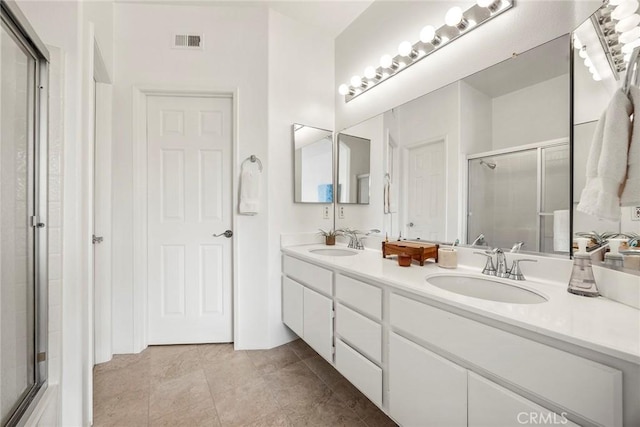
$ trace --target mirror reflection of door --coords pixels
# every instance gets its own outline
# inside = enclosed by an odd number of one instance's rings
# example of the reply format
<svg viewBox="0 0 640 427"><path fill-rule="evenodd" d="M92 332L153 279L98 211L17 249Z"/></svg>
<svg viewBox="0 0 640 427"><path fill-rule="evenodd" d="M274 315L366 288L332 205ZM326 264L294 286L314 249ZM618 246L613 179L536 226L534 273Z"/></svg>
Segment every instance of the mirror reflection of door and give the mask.
<svg viewBox="0 0 640 427"><path fill-rule="evenodd" d="M408 186L406 196L408 209L406 235L409 239L422 239L436 241L444 240L446 228L446 202L445 187L446 175L445 140L439 140L435 142L417 144L407 149L408 168L406 169Z"/></svg>
<svg viewBox="0 0 640 427"><path fill-rule="evenodd" d="M341 133L338 136L338 203L363 204L369 204L370 200L369 189L369 182L371 167L371 140L364 138Z"/></svg>
<svg viewBox="0 0 640 427"><path fill-rule="evenodd" d="M294 151L294 202L299 203L332 203L334 198L333 181L333 148L332 131L294 123L293 127Z"/></svg>

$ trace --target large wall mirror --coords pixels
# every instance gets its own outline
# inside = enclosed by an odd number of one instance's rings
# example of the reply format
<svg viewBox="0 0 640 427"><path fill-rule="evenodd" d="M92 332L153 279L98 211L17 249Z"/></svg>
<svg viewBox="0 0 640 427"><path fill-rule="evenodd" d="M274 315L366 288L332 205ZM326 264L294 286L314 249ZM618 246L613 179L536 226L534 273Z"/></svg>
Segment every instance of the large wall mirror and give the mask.
<svg viewBox="0 0 640 427"><path fill-rule="evenodd" d="M333 182L333 131L294 123L293 128L294 174L294 201L298 203L333 203L334 199Z"/></svg>
<svg viewBox="0 0 640 427"><path fill-rule="evenodd" d="M345 209L344 217L336 217L337 228L380 229L391 238L423 239L444 242L459 240L464 243L509 248L516 242L524 242L523 250L568 255L570 248L569 214L570 210L570 36L566 35L409 102L341 132L369 139L371 148L370 205Z"/></svg>
<svg viewBox="0 0 640 427"><path fill-rule="evenodd" d="M619 67L613 62L621 57L612 58L604 47L609 44L614 46L618 43L609 43L605 32L611 38L611 33L605 28L601 27L601 22L606 23L605 17L609 15L613 6L604 5L574 31L574 70L573 74L574 90L574 111L573 132L574 136L573 179L573 230L577 233L592 233L601 235L619 233L631 236L640 234L640 221L634 219L635 205L620 207L619 219L603 219L582 212L577 209L586 181L587 163L598 120L625 77L624 66Z"/></svg>

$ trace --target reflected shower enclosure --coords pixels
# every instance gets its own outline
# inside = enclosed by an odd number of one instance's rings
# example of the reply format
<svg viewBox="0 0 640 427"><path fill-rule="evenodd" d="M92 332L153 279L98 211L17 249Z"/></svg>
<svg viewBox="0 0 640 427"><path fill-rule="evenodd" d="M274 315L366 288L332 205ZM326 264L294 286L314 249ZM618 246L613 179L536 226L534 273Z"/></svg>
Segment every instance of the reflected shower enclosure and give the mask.
<svg viewBox="0 0 640 427"><path fill-rule="evenodd" d="M515 242L524 241L523 250L550 253L565 254L569 252L570 233L569 228L569 145L564 139L562 142L551 142L512 151L504 151L475 155L468 159L468 201L467 241L470 242L481 233L485 235L486 244L491 247L510 248Z"/></svg>

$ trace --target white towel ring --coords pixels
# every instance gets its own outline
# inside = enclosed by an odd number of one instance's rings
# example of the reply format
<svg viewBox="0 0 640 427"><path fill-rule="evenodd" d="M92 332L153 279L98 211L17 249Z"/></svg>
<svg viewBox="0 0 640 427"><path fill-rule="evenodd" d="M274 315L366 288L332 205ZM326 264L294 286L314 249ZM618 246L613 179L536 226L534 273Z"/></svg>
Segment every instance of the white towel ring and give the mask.
<svg viewBox="0 0 640 427"><path fill-rule="evenodd" d="M262 163L258 157L254 155L251 155L242 162L241 168L243 168L246 163L249 162L253 163L257 163L260 172L264 171L263 170L263 166Z"/></svg>

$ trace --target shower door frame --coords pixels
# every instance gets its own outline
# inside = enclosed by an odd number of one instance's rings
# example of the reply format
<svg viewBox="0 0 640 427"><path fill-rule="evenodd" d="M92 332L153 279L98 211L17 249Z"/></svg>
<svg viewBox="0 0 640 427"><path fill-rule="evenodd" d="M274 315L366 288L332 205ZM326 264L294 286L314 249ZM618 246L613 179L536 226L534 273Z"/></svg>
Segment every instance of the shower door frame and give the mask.
<svg viewBox="0 0 640 427"><path fill-rule="evenodd" d="M469 162L473 160L494 156L512 154L520 152L537 150L536 169L537 176L536 187L536 207L537 211L536 232L537 238L536 243L535 252L540 252L541 243L543 238L542 234L542 222L544 217L553 215L542 211L542 202L544 198L544 191L542 179L542 151L548 148L566 146L570 154L570 137L565 137L546 141L484 152L466 156L466 163L463 169L465 175L463 180L465 188L464 206L465 218L463 226L463 235L468 239L469 209ZM567 189L569 202L567 208L571 210L571 183L569 180ZM544 253L550 255L554 255L554 253Z"/></svg>
<svg viewBox="0 0 640 427"><path fill-rule="evenodd" d="M48 117L49 52L18 7L11 1L0 0L1 20L7 31L11 32L19 44L34 59L34 73L28 102L29 126L28 149L30 150L28 175L30 180L31 209L29 209L31 236L33 246L31 254L33 258L29 272L32 288L34 303L33 311L34 333L33 339L34 351L33 367L34 371L34 383L6 422L7 426L21 425L25 423L46 391L48 384L48 361L47 357L48 345L48 282L47 225L48 151L47 147Z"/></svg>

